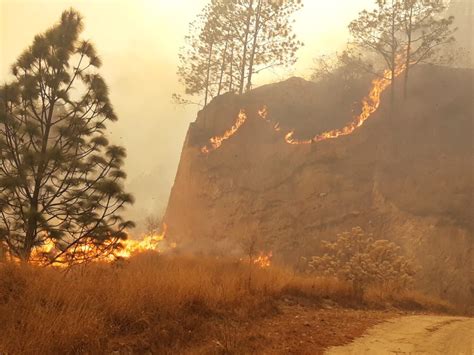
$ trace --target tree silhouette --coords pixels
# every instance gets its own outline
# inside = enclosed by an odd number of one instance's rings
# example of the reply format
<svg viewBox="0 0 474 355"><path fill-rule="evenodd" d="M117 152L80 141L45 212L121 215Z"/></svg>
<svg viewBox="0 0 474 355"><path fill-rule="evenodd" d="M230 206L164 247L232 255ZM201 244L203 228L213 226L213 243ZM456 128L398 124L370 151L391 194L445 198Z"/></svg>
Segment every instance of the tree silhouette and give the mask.
<svg viewBox="0 0 474 355"><path fill-rule="evenodd" d="M207 105L210 99L221 94L225 91L242 94L252 88L253 79L255 74L277 66L286 66L294 64L296 60L296 53L302 44L293 33L291 16L302 7L301 0L272 1L258 0L211 0L199 16L197 20L190 25L189 35L185 38L186 46L182 48L179 58L178 74L185 88L186 95L203 97L203 106ZM184 103L189 102L175 94L175 102Z"/></svg>
<svg viewBox="0 0 474 355"><path fill-rule="evenodd" d="M392 108L395 97L395 81L397 68L404 67L405 74L404 94L406 98L410 68L421 62L430 62L437 61L437 55L440 47L454 40L453 35L454 29L452 29L453 17L443 18L446 7L443 0L376 0L376 8L372 11L363 10L359 15L349 26L353 44L357 48L374 53L381 57L386 66L390 71Z"/></svg>
<svg viewBox="0 0 474 355"><path fill-rule="evenodd" d="M443 45L454 42L453 34L456 30L452 28L454 17L452 16L445 18L441 16L446 9L445 1L439 0L404 0L402 4L402 15L401 19L405 37L402 42L404 47L406 48L405 59L404 97L406 98L408 94L408 87L409 75L411 67L421 62L425 62L434 59Z"/></svg>
<svg viewBox="0 0 474 355"><path fill-rule="evenodd" d="M113 252L126 237L125 229L133 226L132 222L124 220L119 214L124 206L133 202L132 196L123 191L122 182L126 175L121 169L125 155L124 147L110 145L105 136L106 122L118 120L108 97L108 90L105 82L98 72L101 62L91 42L78 39L84 25L80 14L71 9L62 13L60 22L45 32L35 37L32 45L24 51L12 67L13 81L0 88L0 242L6 245L11 255L29 261L34 250L46 243L54 245L54 250L48 254L49 262L66 261L71 263L83 261L90 257Z"/></svg>

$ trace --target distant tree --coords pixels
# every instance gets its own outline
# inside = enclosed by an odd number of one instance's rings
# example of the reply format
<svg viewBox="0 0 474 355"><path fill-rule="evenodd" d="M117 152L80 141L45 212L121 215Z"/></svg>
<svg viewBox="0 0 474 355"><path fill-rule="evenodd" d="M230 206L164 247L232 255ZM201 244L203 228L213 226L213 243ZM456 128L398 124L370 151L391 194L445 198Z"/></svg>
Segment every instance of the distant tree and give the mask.
<svg viewBox="0 0 474 355"><path fill-rule="evenodd" d="M277 0L273 1L263 0L241 0L237 2L241 11L241 18L244 20L245 26L241 27L244 31L240 36L243 49L241 60L241 72L239 93L250 90L252 86L252 81L253 75L269 68L277 66L293 65L296 60L296 53L303 43L297 40L292 28L292 15L303 6L301 0Z"/></svg>
<svg viewBox="0 0 474 355"><path fill-rule="evenodd" d="M223 93L236 91L240 94L251 89L254 75L267 69L277 66L292 65L296 60L296 53L302 44L293 33L291 16L302 7L301 0L272 1L260 0L211 0L198 17L190 26L189 34L186 38L186 44L181 51L179 58L178 74L185 88L186 95L203 97L203 104L206 105L210 99ZM184 103L189 101L175 94L174 98L175 102Z"/></svg>
<svg viewBox="0 0 474 355"><path fill-rule="evenodd" d="M402 4L402 14L401 21L403 26L405 38L401 41L406 50L405 57L405 64L404 97L407 98L410 67L422 62L426 62L431 60L435 60L442 46L454 42L454 35L455 29L452 28L454 17L450 16L446 18L442 17L447 8L444 0L404 0Z"/></svg>
<svg viewBox="0 0 474 355"><path fill-rule="evenodd" d="M84 25L80 14L71 9L62 13L60 22L42 34L36 36L31 46L24 51L12 67L14 81L0 88L0 242L6 245L10 254L26 261L30 259L34 249L48 243L54 243L56 252L49 256L51 263L60 259L72 263L88 257L86 250L95 255L113 252L126 237L125 229L134 226L132 222L124 220L119 214L125 205L132 203L132 196L123 191L122 184L125 174L121 169L125 155L124 147L110 145L105 136L106 122L118 120L109 100L107 86L97 70L102 64L91 42L78 39Z"/></svg>
<svg viewBox="0 0 474 355"><path fill-rule="evenodd" d="M369 62L366 60L352 56L346 50L341 53L336 53L333 55L322 55L314 59L314 65L311 80L318 82L334 82L341 86L342 92L348 92L355 86L359 80L368 75L368 72L373 70Z"/></svg>
<svg viewBox="0 0 474 355"><path fill-rule="evenodd" d="M395 96L395 75L397 67L397 56L401 51L400 35L402 31L400 16L401 18L402 0L376 0L377 7L372 11L365 10L360 13L358 18L350 23L349 28L351 35L353 44L362 49L375 52L382 58L390 72L391 88L391 103L393 108Z"/></svg>
<svg viewBox="0 0 474 355"><path fill-rule="evenodd" d="M440 47L453 41L454 28L452 30L453 17L443 18L446 7L443 0L376 0L376 8L372 11L365 10L360 13L358 18L349 25L353 45L357 48L375 53L380 56L390 72L391 88L391 102L393 107L395 96L395 79L397 69L404 68L405 72L404 94L406 98L410 68L421 62L431 62L436 61L436 56Z"/></svg>
<svg viewBox="0 0 474 355"><path fill-rule="evenodd" d="M162 228L162 219L163 218L158 215L150 215L146 217L145 222L145 228L146 228L145 232L147 236L151 236L158 235L160 232Z"/></svg>
<svg viewBox="0 0 474 355"><path fill-rule="evenodd" d="M191 96L200 95L204 95L204 106L207 105L209 98L215 95L212 91L214 86L211 82L211 74L214 74L217 61L215 57L218 41L217 34L218 30L215 24L215 15L216 7L209 3L199 16L197 21L190 24L189 34L185 39L187 45L182 49L179 55L178 75L185 88L185 94ZM182 102L186 102L186 100L181 98Z"/></svg>
<svg viewBox="0 0 474 355"><path fill-rule="evenodd" d="M414 272L414 268L411 262L405 257L400 254L400 248L394 243L387 240L374 240L371 235L366 234L360 227L356 227L349 232L345 232L338 235L335 242L322 242L326 252L323 256L317 256L313 257L309 264L311 271L322 275L338 277L343 280L351 281L353 285L355 293L361 298L366 288L371 285L379 285L389 283L393 285L395 284L400 288L404 288L412 282Z"/></svg>

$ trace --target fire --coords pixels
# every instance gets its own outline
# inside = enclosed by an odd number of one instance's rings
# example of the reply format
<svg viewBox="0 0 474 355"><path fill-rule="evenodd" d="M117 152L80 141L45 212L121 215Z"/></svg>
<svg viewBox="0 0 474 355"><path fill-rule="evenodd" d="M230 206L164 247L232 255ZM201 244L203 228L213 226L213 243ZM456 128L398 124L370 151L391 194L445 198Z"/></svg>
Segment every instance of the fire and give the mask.
<svg viewBox="0 0 474 355"><path fill-rule="evenodd" d="M165 239L167 231L167 226L164 222L162 234L150 235L141 240L136 240L130 239L120 242L121 247L116 249L116 243L107 243L98 245L90 241L79 244L74 248L73 252L77 260L84 262L89 261L93 261L112 262L120 258L127 259L134 255L148 251L160 251L159 247ZM52 265L63 267L70 265L70 261L66 254L62 255L60 250L54 241L50 238L45 238L42 245L34 249L31 258L31 263L39 265L48 265L53 260ZM176 247L175 243L168 245L172 248Z"/></svg>
<svg viewBox="0 0 474 355"><path fill-rule="evenodd" d="M362 100L362 110L360 114L354 117L350 123L342 128L336 129L321 133L310 139L299 140L294 137L295 131L293 130L287 133L284 138L285 142L292 145L306 145L340 137L348 135L352 133L358 128L362 126L378 109L380 105L382 93L390 86L392 78L392 74L390 70L385 70L383 76L372 81L372 86L368 95ZM206 146L200 150L206 154L219 148L225 140L234 135L238 130L247 120L247 116L243 110L241 110L237 119L233 126L221 136L214 137L210 139L210 147ZM267 106L265 105L257 111L258 116L267 123L271 123ZM405 71L404 65L399 65L395 71L395 77L397 77ZM273 129L277 132L281 131L280 123L275 123ZM398 62L403 62L400 57Z"/></svg>
<svg viewBox="0 0 474 355"><path fill-rule="evenodd" d="M351 134L358 128L362 126L371 116L371 115L377 111L380 105L382 93L390 86L392 78L391 77L392 74L390 70L385 70L384 75L380 78L374 79L372 83L372 88L368 96L363 99L362 106L362 111L360 115L355 117L353 121L343 128L329 131L323 133L314 137L312 141L314 142L318 142L329 139L332 139ZM395 77L399 76L404 70L404 66L399 66L395 72Z"/></svg>
<svg viewBox="0 0 474 355"><path fill-rule="evenodd" d="M264 253L260 253L258 257L254 258L253 263L261 268L269 268L271 265L271 260L273 256L272 252L270 252L266 254Z"/></svg>
<svg viewBox="0 0 474 355"><path fill-rule="evenodd" d="M304 140L298 140L294 138L293 137L295 132L294 131L290 131L285 137L285 142L289 144L295 145L304 144L310 144L314 141L312 139Z"/></svg>
<svg viewBox="0 0 474 355"><path fill-rule="evenodd" d="M231 128L224 132L223 136L216 136L211 138L209 142L210 142L210 146L205 146L201 149L202 153L207 154L217 149L221 146L224 141L232 137L240 128L247 120L247 116L244 110L242 108L239 113L235 122Z"/></svg>
<svg viewBox="0 0 474 355"><path fill-rule="evenodd" d="M271 266L271 262L273 255L271 251L267 253L261 252L260 252L258 256L249 258L241 258L240 261L243 262L247 263L250 265L254 265L264 269L269 267Z"/></svg>
<svg viewBox="0 0 474 355"><path fill-rule="evenodd" d="M155 235L146 236L143 240L127 240L123 242L123 249L119 250L116 254L116 256L124 258L129 258L134 255L142 252L149 251L159 251L158 247L164 240L166 236L167 230L167 226L165 222L163 225L163 231L161 234Z"/></svg>
<svg viewBox="0 0 474 355"><path fill-rule="evenodd" d="M258 111L258 116L264 120L268 122L269 122L268 117L268 110L266 105L265 105L259 110Z"/></svg>

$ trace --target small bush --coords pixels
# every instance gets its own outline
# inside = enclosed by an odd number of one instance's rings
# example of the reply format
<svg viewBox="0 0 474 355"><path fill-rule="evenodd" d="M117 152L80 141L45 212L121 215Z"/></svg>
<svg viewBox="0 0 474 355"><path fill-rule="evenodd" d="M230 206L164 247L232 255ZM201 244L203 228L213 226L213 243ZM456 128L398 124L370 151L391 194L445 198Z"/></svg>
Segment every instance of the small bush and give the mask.
<svg viewBox="0 0 474 355"><path fill-rule="evenodd" d="M387 240L374 240L372 236L364 232L362 228L356 227L350 231L339 234L335 242L322 242L326 252L323 256L314 256L309 263L309 271L325 276L332 276L352 283L355 293L361 298L365 290L372 285L389 285L396 291L405 289L413 282L414 266L408 259L400 254L400 247L394 243Z"/></svg>

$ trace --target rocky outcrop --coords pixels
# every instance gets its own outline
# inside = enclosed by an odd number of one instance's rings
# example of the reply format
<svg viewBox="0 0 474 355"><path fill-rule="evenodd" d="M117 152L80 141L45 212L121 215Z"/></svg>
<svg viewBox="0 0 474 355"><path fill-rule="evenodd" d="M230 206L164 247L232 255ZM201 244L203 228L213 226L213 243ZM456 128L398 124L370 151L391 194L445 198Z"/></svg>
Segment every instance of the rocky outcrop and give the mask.
<svg viewBox="0 0 474 355"><path fill-rule="evenodd" d="M419 280L425 289L460 302L474 300L472 275L474 215L473 194L473 71L425 66L413 71L409 97L406 101L399 99L391 116L388 101L384 96L379 110L360 128L350 135L309 145L292 145L285 143L284 135L294 129L296 138L305 139L327 130L344 126L360 108L361 98L368 93L370 82L362 80L348 88L333 82L314 83L295 78L287 81L258 88L243 96L228 94L217 98L202 111L189 129L165 218L169 228L169 234L183 248L224 253L239 253L244 239L254 235L261 250L271 250L279 261L295 264L301 256L311 256L319 251L321 239L333 239L336 233L358 225L379 237L398 241L420 266ZM241 108L245 110L248 118L236 133L216 150L206 155L200 151L212 136L220 135L232 126ZM268 109L267 121L262 119L257 113L264 104Z"/></svg>

